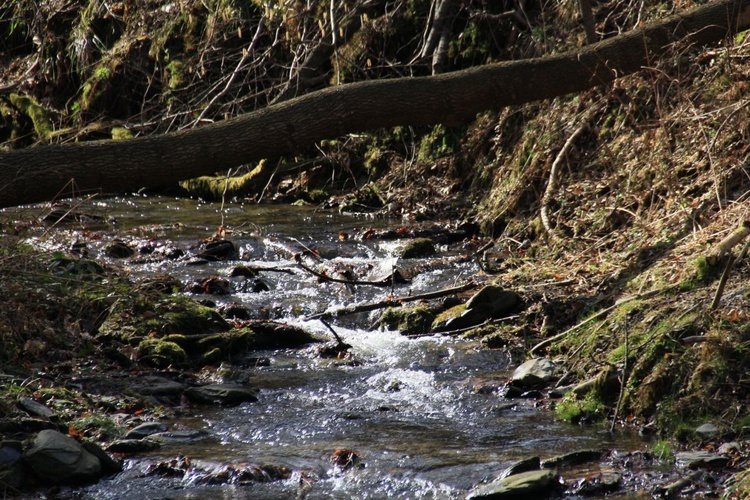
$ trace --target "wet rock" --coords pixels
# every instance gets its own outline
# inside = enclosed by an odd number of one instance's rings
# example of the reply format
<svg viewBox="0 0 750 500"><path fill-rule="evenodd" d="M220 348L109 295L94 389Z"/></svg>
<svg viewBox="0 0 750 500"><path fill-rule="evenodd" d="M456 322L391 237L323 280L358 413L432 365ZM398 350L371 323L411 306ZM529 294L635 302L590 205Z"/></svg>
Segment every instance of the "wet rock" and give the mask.
<svg viewBox="0 0 750 500"><path fill-rule="evenodd" d="M160 377L145 377L132 387L135 392L142 395L150 395L158 397L180 397L185 389L185 385L181 383Z"/></svg>
<svg viewBox="0 0 750 500"><path fill-rule="evenodd" d="M553 379L556 368L556 365L551 361L545 358L535 358L525 362L516 369L512 376L511 385L522 388L530 389L536 387L546 385L549 381Z"/></svg>
<svg viewBox="0 0 750 500"><path fill-rule="evenodd" d="M741 448L739 443L735 442L728 442L724 443L718 448L717 453L721 455L735 456L741 454Z"/></svg>
<svg viewBox="0 0 750 500"><path fill-rule="evenodd" d="M190 429L186 430L181 430L158 433L149 436L145 441L151 441L160 444L190 444L208 439L210 435L207 431L200 429Z"/></svg>
<svg viewBox="0 0 750 500"><path fill-rule="evenodd" d="M56 416L54 412L44 405L28 397L20 397L17 403L18 406L32 416L43 418L51 419Z"/></svg>
<svg viewBox="0 0 750 500"><path fill-rule="evenodd" d="M236 384L213 384L209 385L188 388L185 392L185 395L191 402L200 404L230 406L237 405L244 402L253 402L257 401L257 391L244 386Z"/></svg>
<svg viewBox="0 0 750 500"><path fill-rule="evenodd" d="M235 292L234 286L231 281L220 277L209 277L195 282L187 287L187 292L195 294L222 295L228 295Z"/></svg>
<svg viewBox="0 0 750 500"><path fill-rule="evenodd" d="M592 496L603 496L607 494L619 490L622 479L622 476L613 472L603 472L595 476L588 476L578 480L567 489L566 494Z"/></svg>
<svg viewBox="0 0 750 500"><path fill-rule="evenodd" d="M94 482L100 477L102 470L101 464L98 458L84 449L82 445L73 439L57 431L51 430L45 430L38 433L31 448L23 454L23 461L40 480L55 484L66 484Z"/></svg>
<svg viewBox="0 0 750 500"><path fill-rule="evenodd" d="M536 471L541 469L541 463L540 458L535 456L536 457L531 457L521 460L515 462L501 472L496 479L497 481L509 476L531 471Z"/></svg>
<svg viewBox="0 0 750 500"><path fill-rule="evenodd" d="M675 454L675 459L678 466L694 469L700 468L717 469L723 468L727 466L730 460L728 457L706 451L695 451L693 452L680 452Z"/></svg>
<svg viewBox="0 0 750 500"><path fill-rule="evenodd" d="M703 439L709 440L714 438L718 436L719 432L719 428L715 424L708 422L710 423L705 423L695 429L695 433Z"/></svg>
<svg viewBox="0 0 750 500"><path fill-rule="evenodd" d="M227 305L222 309L220 311L225 318L230 319L248 320L251 319L251 314L250 310L246 307L238 303L232 303Z"/></svg>
<svg viewBox="0 0 750 500"><path fill-rule="evenodd" d="M168 426L166 424L158 422L148 422L140 425L132 429L125 434L125 439L142 439L150 435L155 434L160 432L164 432L168 430Z"/></svg>
<svg viewBox="0 0 750 500"><path fill-rule="evenodd" d="M131 257L135 254L135 250L122 241L120 240L115 240L105 248L105 253L108 257L118 259L122 259Z"/></svg>
<svg viewBox="0 0 750 500"><path fill-rule="evenodd" d="M238 277L253 278L258 276L258 270L256 269L250 268L246 266L236 266L231 270L230 275L232 277Z"/></svg>
<svg viewBox="0 0 750 500"><path fill-rule="evenodd" d="M486 485L480 486L471 491L466 499L482 499L543 498L552 494L559 485L556 474L552 471L544 470L538 470L512 475Z"/></svg>
<svg viewBox="0 0 750 500"><path fill-rule="evenodd" d="M434 242L428 238L415 238L404 245L400 251L400 257L405 259L416 258L422 258L431 256L435 254L436 250Z"/></svg>
<svg viewBox="0 0 750 500"><path fill-rule="evenodd" d="M183 288L182 284L177 278L167 275L157 276L145 279L138 284L138 290L145 292L156 292L168 295L178 292Z"/></svg>
<svg viewBox="0 0 750 500"><path fill-rule="evenodd" d="M542 461L541 466L547 469L563 466L569 466L578 465L590 462L595 462L601 459L603 452L600 450L581 450L556 456L546 460Z"/></svg>
<svg viewBox="0 0 750 500"><path fill-rule="evenodd" d="M162 446L159 442L146 439L122 439L113 441L107 448L107 451L113 453L139 453L151 451L158 449Z"/></svg>
<svg viewBox="0 0 750 500"><path fill-rule="evenodd" d="M433 325L433 331L437 332L463 329L478 325L488 320L502 318L522 307L522 302L518 294L493 285L484 287L478 292L463 306L457 306L459 314L452 315L450 310L436 319Z"/></svg>
<svg viewBox="0 0 750 500"><path fill-rule="evenodd" d="M217 241L212 241L204 245L201 251L196 255L200 258L209 261L215 261L232 260L238 258L238 253L236 247L231 241L225 240L215 240Z"/></svg>

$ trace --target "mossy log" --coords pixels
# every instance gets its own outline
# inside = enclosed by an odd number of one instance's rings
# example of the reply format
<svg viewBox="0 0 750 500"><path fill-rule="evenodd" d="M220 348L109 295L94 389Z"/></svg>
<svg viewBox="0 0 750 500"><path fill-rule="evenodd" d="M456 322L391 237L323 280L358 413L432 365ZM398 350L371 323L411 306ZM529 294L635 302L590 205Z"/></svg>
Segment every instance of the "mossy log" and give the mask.
<svg viewBox="0 0 750 500"><path fill-rule="evenodd" d="M34 147L22 150L0 153L0 167L6 176L0 187L0 207L48 200L56 196L72 179L80 191L118 192L168 184L205 175L255 161L292 154L319 141L355 132L399 125L459 124L472 120L478 112L577 92L609 82L653 64L657 58L674 53L676 42L681 46L699 46L721 40L750 26L750 0L720 0L572 52L534 59L498 63L435 76L361 82L328 88L219 123L159 136L141 137L131 140Z"/></svg>

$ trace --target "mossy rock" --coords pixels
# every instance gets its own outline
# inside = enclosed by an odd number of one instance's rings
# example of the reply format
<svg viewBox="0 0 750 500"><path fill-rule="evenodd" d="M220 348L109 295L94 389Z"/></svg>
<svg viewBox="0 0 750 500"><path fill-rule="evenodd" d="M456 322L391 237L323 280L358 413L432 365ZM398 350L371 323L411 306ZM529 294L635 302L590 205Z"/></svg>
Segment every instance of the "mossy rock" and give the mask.
<svg viewBox="0 0 750 500"><path fill-rule="evenodd" d="M174 342L166 341L164 339L148 338L141 341L138 347L139 353L139 360L160 367L165 367L171 365L177 365L184 364L188 358L187 354L184 349Z"/></svg>
<svg viewBox="0 0 750 500"><path fill-rule="evenodd" d="M204 306L192 301L182 301L173 303L173 309L146 321L149 331L155 331L164 335L178 334L187 335L214 333L229 330L231 327L218 312L211 308Z"/></svg>
<svg viewBox="0 0 750 500"><path fill-rule="evenodd" d="M436 253L436 248L434 242L428 238L415 238L404 245L400 252L400 257L405 259L414 258L422 258L431 256Z"/></svg>
<svg viewBox="0 0 750 500"><path fill-rule="evenodd" d="M397 330L403 335L417 335L429 333L436 314L430 307L423 305L419 305L405 308L399 307L393 307L385 310L378 321L378 325L393 330Z"/></svg>
<svg viewBox="0 0 750 500"><path fill-rule="evenodd" d="M463 329L478 325L488 320L501 318L521 308L523 304L521 299L515 292L504 290L499 286L489 285L481 289L464 305L455 307L440 316L433 324L433 330L437 332Z"/></svg>
<svg viewBox="0 0 750 500"><path fill-rule="evenodd" d="M176 341L182 342L191 358L204 363L214 363L225 360L230 360L240 354L254 350L273 349L296 348L313 343L321 342L321 340L310 333L300 328L271 321L257 321L246 327L209 335L187 336Z"/></svg>
<svg viewBox="0 0 750 500"><path fill-rule="evenodd" d="M41 141L45 141L53 132L53 127L52 122L46 109L30 96L11 93L9 99L12 105L17 108L20 112L29 117L33 125L34 130Z"/></svg>

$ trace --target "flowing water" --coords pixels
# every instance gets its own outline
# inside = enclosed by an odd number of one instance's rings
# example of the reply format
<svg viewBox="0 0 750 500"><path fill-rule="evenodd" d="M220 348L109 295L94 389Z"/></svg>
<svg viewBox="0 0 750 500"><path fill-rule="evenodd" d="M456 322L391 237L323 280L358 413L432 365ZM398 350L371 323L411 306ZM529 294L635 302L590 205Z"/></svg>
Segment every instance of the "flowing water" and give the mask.
<svg viewBox="0 0 750 500"><path fill-rule="evenodd" d="M544 458L585 448L628 449L638 444L632 438L615 440L599 428L583 428L556 421L551 412L536 408L535 400L505 400L499 392L476 391L476 384L507 381L514 366L506 352L455 337L437 336L410 338L372 327L376 313L332 323L336 331L352 348L353 360L323 359L312 349L254 352L231 368L234 378L259 390L259 401L231 408L187 407L173 428L205 429L210 437L195 443L169 445L127 460L125 472L80 491L81 498L441 498L462 498L476 484L494 477L515 460L537 455ZM301 207L238 205L225 208L223 224L235 231L227 236L239 247L241 262L221 262L189 267L184 261L121 262L137 275L169 273L187 283L201 277L224 274L235 265L294 269L294 274L271 271L261 274L270 291L236 293L228 297L210 297L219 302L236 302L330 338L331 334L321 322L298 319L332 307L449 287L479 274L474 262L459 263L442 255L428 263L412 282L389 289L362 286L353 292L337 283L324 283L294 267L293 253L309 248L317 249L329 266L332 262L368 270L367 280L386 276L395 268L405 268L425 262L399 261L394 255L396 243L352 238L341 242L339 232L357 233L369 228L399 228L401 220L375 220ZM165 198L125 198L100 201L92 209L116 221L117 235L123 240L165 242L188 251L223 223L220 206ZM160 478L145 473L148 465L180 456L188 456L192 465L201 470L218 470L227 465L272 464L295 470L290 479L249 485L203 484L196 475ZM330 462L332 454L348 448L360 456L360 465L344 471ZM91 252L99 252L104 243L90 241ZM251 366L258 358L268 359L262 366ZM91 236L81 230L81 239Z"/></svg>

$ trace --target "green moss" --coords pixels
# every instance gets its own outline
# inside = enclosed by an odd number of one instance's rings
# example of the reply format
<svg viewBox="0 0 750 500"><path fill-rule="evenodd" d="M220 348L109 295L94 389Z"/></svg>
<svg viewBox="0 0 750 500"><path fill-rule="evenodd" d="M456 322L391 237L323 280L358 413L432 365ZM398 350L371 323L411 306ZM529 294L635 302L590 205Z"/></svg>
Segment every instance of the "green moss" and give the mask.
<svg viewBox="0 0 750 500"><path fill-rule="evenodd" d="M395 307L385 310L378 321L379 325L391 330L397 330L403 335L418 335L428 333L435 318L435 312L425 304L404 308Z"/></svg>
<svg viewBox="0 0 750 500"><path fill-rule="evenodd" d="M70 425L76 431L90 438L100 441L109 441L122 435L122 428L111 418L105 415L97 414L90 414L72 421Z"/></svg>
<svg viewBox="0 0 750 500"><path fill-rule="evenodd" d="M173 90L177 89L185 85L186 78L185 77L185 65L182 61L174 60L169 62L165 69L167 76L165 79L169 88Z"/></svg>
<svg viewBox="0 0 750 500"><path fill-rule="evenodd" d="M111 130L111 136L113 140L123 140L132 139L134 136L132 132L128 129L124 127L113 127Z"/></svg>
<svg viewBox="0 0 750 500"><path fill-rule="evenodd" d="M273 173L273 169L269 168L264 159L251 171L243 175L231 177L221 176L204 176L180 182L180 186L187 191L189 195L206 200L219 200L223 197L231 198L248 196L261 191Z"/></svg>
<svg viewBox="0 0 750 500"><path fill-rule="evenodd" d="M34 130L41 141L45 141L53 132L53 124L46 109L30 96L11 93L9 96L10 103L23 114L29 117L33 125Z"/></svg>
<svg viewBox="0 0 750 500"><path fill-rule="evenodd" d="M435 125L431 132L426 135L421 139L417 153L417 158L419 162L428 164L434 162L436 159L454 154L458 146L458 142L455 134L443 125Z"/></svg>
<svg viewBox="0 0 750 500"><path fill-rule="evenodd" d="M151 364L161 367L165 367L171 365L179 365L185 363L188 358L187 354L184 349L174 342L165 341L162 339L148 338L141 341L138 347L139 353L139 360Z"/></svg>
<svg viewBox="0 0 750 500"><path fill-rule="evenodd" d="M446 310L437 315L433 322L432 327L434 329L446 324L450 320L462 315L466 309L466 304L464 303L453 307Z"/></svg>
<svg viewBox="0 0 750 500"><path fill-rule="evenodd" d="M668 440L660 439L651 444L650 448L653 455L663 462L667 462L671 463L674 459L674 448L671 442Z"/></svg>
<svg viewBox="0 0 750 500"><path fill-rule="evenodd" d="M591 391L582 399L577 399L574 394L569 393L560 401L555 405L555 412L558 418L575 424L585 418L587 420L591 422L601 421L605 418L607 410L606 406L599 400L595 391Z"/></svg>

